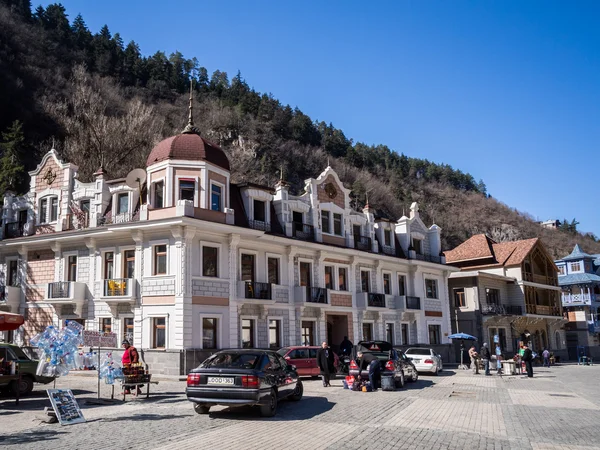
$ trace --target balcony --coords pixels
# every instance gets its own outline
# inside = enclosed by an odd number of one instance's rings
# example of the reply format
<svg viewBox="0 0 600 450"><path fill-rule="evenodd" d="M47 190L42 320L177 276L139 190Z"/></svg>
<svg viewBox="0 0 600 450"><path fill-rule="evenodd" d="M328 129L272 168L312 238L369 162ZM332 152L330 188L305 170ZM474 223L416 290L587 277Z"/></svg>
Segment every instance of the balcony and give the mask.
<svg viewBox="0 0 600 450"><path fill-rule="evenodd" d="M306 241L314 241L314 228L312 225L304 224L293 222L292 225L292 236L298 239Z"/></svg>
<svg viewBox="0 0 600 450"><path fill-rule="evenodd" d="M385 294L374 293L366 292L360 292L356 294L357 304L357 308L370 309L379 309L386 308L386 298Z"/></svg>
<svg viewBox="0 0 600 450"><path fill-rule="evenodd" d="M329 302L326 288L313 287L307 286L296 286L294 289L294 295L296 303L304 304L307 306L323 307L329 305Z"/></svg>
<svg viewBox="0 0 600 450"><path fill-rule="evenodd" d="M254 220L249 220L249 227L253 229L261 231L270 232L271 230L271 226L269 222Z"/></svg>
<svg viewBox="0 0 600 450"><path fill-rule="evenodd" d="M439 256L432 255L416 254L414 259L429 262L440 264L442 263L441 257Z"/></svg>
<svg viewBox="0 0 600 450"><path fill-rule="evenodd" d="M557 306L536 305L532 304L526 304L526 313L529 314L549 316L558 317L562 317L562 315L559 307Z"/></svg>
<svg viewBox="0 0 600 450"><path fill-rule="evenodd" d="M387 245L382 244L381 243L380 248L381 253L382 253L389 256L396 256L396 252L394 247Z"/></svg>
<svg viewBox="0 0 600 450"><path fill-rule="evenodd" d="M17 313L20 305L21 290L19 287L7 286L0 286L0 309L9 312Z"/></svg>
<svg viewBox="0 0 600 450"><path fill-rule="evenodd" d="M113 316L118 316L118 304L128 304L133 307L137 296L136 281L135 279L105 279L103 282L101 300L108 304L111 309Z"/></svg>
<svg viewBox="0 0 600 450"><path fill-rule="evenodd" d="M410 296L406 296L406 309L420 310L421 308L420 297Z"/></svg>
<svg viewBox="0 0 600 450"><path fill-rule="evenodd" d="M372 252L372 240L370 237L354 235L354 248L359 250Z"/></svg>
<svg viewBox="0 0 600 450"><path fill-rule="evenodd" d="M11 222L5 224L4 237L5 239L16 238L20 237L25 236L25 224L17 222Z"/></svg>
<svg viewBox="0 0 600 450"><path fill-rule="evenodd" d="M590 306L592 302L596 301L596 297L595 294L585 293L576 294L572 294L562 293L562 305L566 307L567 306Z"/></svg>
<svg viewBox="0 0 600 450"><path fill-rule="evenodd" d="M126 223L139 220L139 212L132 213L126 212L128 213L121 213L113 215L108 213L107 215L98 217L97 222L97 226Z"/></svg>
<svg viewBox="0 0 600 450"><path fill-rule="evenodd" d="M522 315L522 307L513 305L500 305L491 304L487 305L481 305L481 313L484 315Z"/></svg>
<svg viewBox="0 0 600 450"><path fill-rule="evenodd" d="M532 274L524 271L523 276L525 280L534 283L546 285L557 286L558 284L557 277L542 275Z"/></svg>
<svg viewBox="0 0 600 450"><path fill-rule="evenodd" d="M45 302L51 304L56 308L59 315L62 315L62 307L66 305L72 305L74 308L74 314L81 317L82 309L86 296L86 284L84 283L69 281L64 281L62 282L56 282L48 283L47 288L47 293Z"/></svg>
<svg viewBox="0 0 600 450"><path fill-rule="evenodd" d="M63 221L63 226L62 230L65 231L84 229L89 227L89 214L85 212L75 214L67 214L65 219Z"/></svg>
<svg viewBox="0 0 600 450"><path fill-rule="evenodd" d="M244 291L244 298L251 299L272 300L272 288L270 283L256 282L252 282L246 281Z"/></svg>

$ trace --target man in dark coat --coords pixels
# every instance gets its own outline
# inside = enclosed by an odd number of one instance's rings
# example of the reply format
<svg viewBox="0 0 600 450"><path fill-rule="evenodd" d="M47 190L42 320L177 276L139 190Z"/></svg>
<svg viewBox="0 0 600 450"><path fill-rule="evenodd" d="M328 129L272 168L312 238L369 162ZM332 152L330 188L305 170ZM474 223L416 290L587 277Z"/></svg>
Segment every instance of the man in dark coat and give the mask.
<svg viewBox="0 0 600 450"><path fill-rule="evenodd" d="M322 348L318 350L317 355L317 363L321 373L324 387L330 386L330 378L331 374L335 372L334 361L334 356L333 352L326 342L322 342Z"/></svg>
<svg viewBox="0 0 600 450"><path fill-rule="evenodd" d="M352 351L353 345L351 341L349 340L347 336L343 336L345 337L340 345L340 350L342 355L350 355Z"/></svg>
<svg viewBox="0 0 600 450"><path fill-rule="evenodd" d="M523 348L524 350L523 354L522 359L525 363L527 373L527 377L533 377L533 365L532 367L533 357L532 350L526 345L524 345Z"/></svg>
<svg viewBox="0 0 600 450"><path fill-rule="evenodd" d="M480 350L480 356L484 365L485 373L485 375L489 376L491 375L490 370L490 364L491 354L487 343L484 343Z"/></svg>
<svg viewBox="0 0 600 450"><path fill-rule="evenodd" d="M360 361L359 369L361 374L363 370L368 370L370 384L373 391L376 391L381 381L381 365L379 360L377 357L370 353L363 354L363 352L358 351L357 356Z"/></svg>

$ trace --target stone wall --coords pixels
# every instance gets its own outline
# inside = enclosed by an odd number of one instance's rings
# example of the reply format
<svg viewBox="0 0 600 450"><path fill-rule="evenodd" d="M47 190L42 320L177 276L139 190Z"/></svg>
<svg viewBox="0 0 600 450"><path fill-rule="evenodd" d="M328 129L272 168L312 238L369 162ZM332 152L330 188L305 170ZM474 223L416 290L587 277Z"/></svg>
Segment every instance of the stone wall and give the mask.
<svg viewBox="0 0 600 450"><path fill-rule="evenodd" d="M214 280L192 280L192 296L217 297L226 298L230 296L229 289L229 282L220 280L215 278Z"/></svg>
<svg viewBox="0 0 600 450"><path fill-rule="evenodd" d="M142 296L169 296L175 295L175 280L173 276L168 278L146 279L143 280L142 292Z"/></svg>
<svg viewBox="0 0 600 450"><path fill-rule="evenodd" d="M332 306L351 307L352 307L352 295L331 293L330 296L330 303Z"/></svg>

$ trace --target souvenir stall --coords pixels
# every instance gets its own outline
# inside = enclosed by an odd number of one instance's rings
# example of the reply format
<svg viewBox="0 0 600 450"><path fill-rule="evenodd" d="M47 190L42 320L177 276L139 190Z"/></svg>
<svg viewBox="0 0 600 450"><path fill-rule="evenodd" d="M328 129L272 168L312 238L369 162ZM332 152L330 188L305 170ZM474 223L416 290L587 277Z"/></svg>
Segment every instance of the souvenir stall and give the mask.
<svg viewBox="0 0 600 450"><path fill-rule="evenodd" d="M8 348L0 348L0 386L9 386L15 392L17 405L19 404L20 394L19 386L21 382L21 376L19 372L19 368L17 363L9 353ZM0 332L5 331L12 331L18 329L24 322L24 317L21 315L4 312L0 312Z"/></svg>

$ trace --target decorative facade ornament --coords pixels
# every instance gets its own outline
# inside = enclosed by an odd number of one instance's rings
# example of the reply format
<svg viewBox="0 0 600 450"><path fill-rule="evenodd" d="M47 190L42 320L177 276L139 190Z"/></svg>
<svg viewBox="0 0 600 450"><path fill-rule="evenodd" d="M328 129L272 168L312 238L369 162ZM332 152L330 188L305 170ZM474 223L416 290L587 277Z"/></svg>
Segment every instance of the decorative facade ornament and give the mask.
<svg viewBox="0 0 600 450"><path fill-rule="evenodd" d="M56 171L53 171L52 168L48 168L45 173L43 177L43 178L49 186L50 185L54 182L57 176L56 173Z"/></svg>

